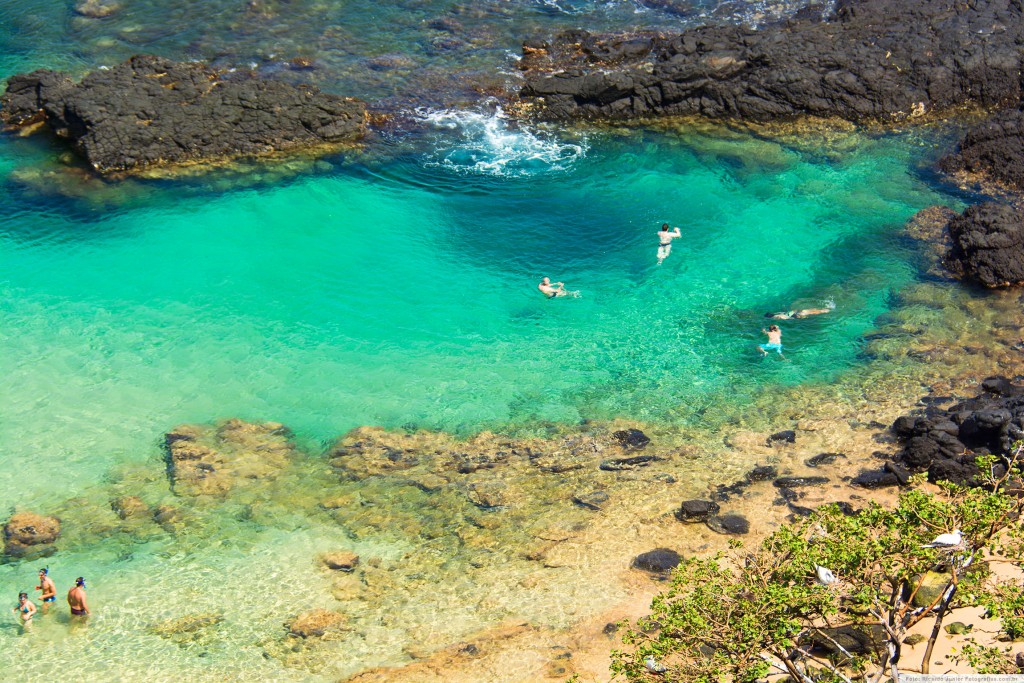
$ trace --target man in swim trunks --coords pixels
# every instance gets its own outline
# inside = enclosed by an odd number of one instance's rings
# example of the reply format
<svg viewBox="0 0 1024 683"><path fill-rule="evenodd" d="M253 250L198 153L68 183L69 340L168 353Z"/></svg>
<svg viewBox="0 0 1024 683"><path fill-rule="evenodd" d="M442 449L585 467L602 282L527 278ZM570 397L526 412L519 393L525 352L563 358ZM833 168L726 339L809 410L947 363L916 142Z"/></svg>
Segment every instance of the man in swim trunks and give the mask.
<svg viewBox="0 0 1024 683"><path fill-rule="evenodd" d="M54 582L48 575L48 569L44 568L39 571L40 584L35 589L41 591L42 610L44 614L48 612L48 605L56 601L56 587Z"/></svg>
<svg viewBox="0 0 1024 683"><path fill-rule="evenodd" d="M681 237L681 232L678 226L671 233L669 230L669 225L665 222L658 233L659 242L659 246L657 254L659 266L670 253L672 240Z"/></svg>
<svg viewBox="0 0 1024 683"><path fill-rule="evenodd" d="M90 614L86 601L85 580L83 577L77 577L75 586L68 592L67 599L73 616L86 616Z"/></svg>
<svg viewBox="0 0 1024 683"><path fill-rule="evenodd" d="M538 290L545 294L548 298L552 298L565 296L568 294L564 289L564 283L559 282L552 285L548 277L544 277L538 286Z"/></svg>
<svg viewBox="0 0 1024 683"><path fill-rule="evenodd" d="M758 345L758 348L761 352L762 356L766 356L769 351L774 350L782 357L781 329L776 325L772 325L767 329L762 330L768 337L768 343L762 345Z"/></svg>

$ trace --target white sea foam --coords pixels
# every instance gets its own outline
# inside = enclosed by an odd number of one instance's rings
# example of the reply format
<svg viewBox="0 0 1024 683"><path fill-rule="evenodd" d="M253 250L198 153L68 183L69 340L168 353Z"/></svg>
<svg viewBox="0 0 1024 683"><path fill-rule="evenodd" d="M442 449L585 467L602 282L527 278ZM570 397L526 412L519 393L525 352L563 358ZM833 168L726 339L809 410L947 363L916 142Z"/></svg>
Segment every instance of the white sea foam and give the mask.
<svg viewBox="0 0 1024 683"><path fill-rule="evenodd" d="M512 177L521 177L568 170L578 160L585 156L588 149L586 138L570 141L558 139L554 134L542 130L529 128L507 117L499 106L492 111L420 109L416 111L420 120L442 130L452 131L456 136L445 136L439 140L432 159L426 165L446 168L459 173Z"/></svg>

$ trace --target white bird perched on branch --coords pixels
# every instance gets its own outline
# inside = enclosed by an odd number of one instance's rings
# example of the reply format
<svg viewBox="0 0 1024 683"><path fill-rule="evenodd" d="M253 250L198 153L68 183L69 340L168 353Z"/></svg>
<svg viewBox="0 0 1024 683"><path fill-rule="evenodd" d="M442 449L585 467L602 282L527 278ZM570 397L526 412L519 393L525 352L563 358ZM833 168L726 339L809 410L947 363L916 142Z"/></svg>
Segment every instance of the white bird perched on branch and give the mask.
<svg viewBox="0 0 1024 683"><path fill-rule="evenodd" d="M815 567L818 582L823 585L830 585L835 583L839 580L830 569L816 564Z"/></svg>
<svg viewBox="0 0 1024 683"><path fill-rule="evenodd" d="M663 665L652 655L648 655L644 661L645 668L652 673L663 673L667 671L667 667Z"/></svg>
<svg viewBox="0 0 1024 683"><path fill-rule="evenodd" d="M964 541L961 530L957 529L950 533L946 533L938 535L931 543L920 546L923 548L948 548L960 546Z"/></svg>

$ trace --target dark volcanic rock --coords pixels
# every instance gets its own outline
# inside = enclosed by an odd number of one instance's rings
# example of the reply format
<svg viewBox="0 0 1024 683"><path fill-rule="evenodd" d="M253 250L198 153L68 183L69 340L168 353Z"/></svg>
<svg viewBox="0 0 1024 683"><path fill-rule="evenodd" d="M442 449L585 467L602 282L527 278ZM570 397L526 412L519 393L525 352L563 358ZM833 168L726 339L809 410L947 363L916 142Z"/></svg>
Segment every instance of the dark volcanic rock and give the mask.
<svg viewBox="0 0 1024 683"><path fill-rule="evenodd" d="M609 496L605 491L595 491L575 494L572 498L573 503L585 508L597 511L601 511L601 506L609 500Z"/></svg>
<svg viewBox="0 0 1024 683"><path fill-rule="evenodd" d="M840 453L821 453L806 460L804 465L814 468L824 465L828 465L834 463L839 458L845 458L846 456Z"/></svg>
<svg viewBox="0 0 1024 683"><path fill-rule="evenodd" d="M958 152L941 160L940 167L949 172L964 172L981 176L1019 192L1024 191L1024 112L1016 109L1000 113L970 130L961 142Z"/></svg>
<svg viewBox="0 0 1024 683"><path fill-rule="evenodd" d="M795 431L791 430L783 430L769 436L767 440L768 446L776 442L795 443L796 437Z"/></svg>
<svg viewBox="0 0 1024 683"><path fill-rule="evenodd" d="M712 517L706 520L706 525L712 530L718 533L725 534L745 534L749 532L749 522L742 515L730 514L728 515L718 516Z"/></svg>
<svg viewBox="0 0 1024 683"><path fill-rule="evenodd" d="M366 104L353 99L323 93L312 87L260 79L249 73L222 73L200 63L179 63L153 56L136 56L111 69L94 71L75 85L64 74L43 70L10 78L0 113L4 123L17 126L44 120L57 135L67 139L93 169L101 173L138 170L151 166L260 155L357 139L365 132Z"/></svg>
<svg viewBox="0 0 1024 683"><path fill-rule="evenodd" d="M870 489L894 486L898 486L900 483L899 479L892 473L884 470L873 470L862 472L851 480L851 485L858 486Z"/></svg>
<svg viewBox="0 0 1024 683"><path fill-rule="evenodd" d="M718 513L720 509L719 505L712 501L695 499L691 500L683 501L675 514L676 518L684 522L698 522L705 521L710 517Z"/></svg>
<svg viewBox="0 0 1024 683"><path fill-rule="evenodd" d="M768 465L763 466L758 466L746 474L746 479L751 482L766 481L776 478L778 474L776 467Z"/></svg>
<svg viewBox="0 0 1024 683"><path fill-rule="evenodd" d="M905 484L912 472L927 472L931 482L946 480L963 485L977 485L979 472L975 460L978 455L993 454L1004 460L995 465L1004 468L1014 442L1024 438L1024 390L1003 377L988 377L982 384L983 394L943 408L932 404L925 415L908 415L897 418L892 429L903 444L903 449L885 467L883 474Z"/></svg>
<svg viewBox="0 0 1024 683"><path fill-rule="evenodd" d="M976 281L987 287L996 288L1024 284L1024 222L1018 210L1010 205L993 202L986 202L981 204L970 206L959 216L950 221L948 228L953 244L945 260L946 267L961 278Z"/></svg>
<svg viewBox="0 0 1024 683"><path fill-rule="evenodd" d="M650 442L650 438L645 435L641 430L634 429L616 431L612 434L613 438L624 448L629 449L641 449L647 446Z"/></svg>
<svg viewBox="0 0 1024 683"><path fill-rule="evenodd" d="M810 486L816 486L825 484L830 481L827 477L815 476L809 476L805 477L781 477L776 479L773 483L777 488L792 488Z"/></svg>
<svg viewBox="0 0 1024 683"><path fill-rule="evenodd" d="M625 458L607 460L600 462L599 469L607 471L625 471L632 470L650 465L653 462L662 459L652 455L644 455Z"/></svg>
<svg viewBox="0 0 1024 683"><path fill-rule="evenodd" d="M677 552L666 548L659 548L641 554L635 557L631 563L631 567L653 573L666 573L678 566L682 558Z"/></svg>
<svg viewBox="0 0 1024 683"><path fill-rule="evenodd" d="M968 3L951 0L840 0L827 22L816 12L801 13L791 21L756 29L734 25L699 26L679 34L595 36L582 31L569 31L544 44L524 45L522 67L527 77L519 96L532 104L539 117L550 119L625 118L693 115L763 121L804 116L837 117L852 121L898 121L971 102L988 108L1018 101L1020 95L1021 45L1024 35L1021 3L1017 0L980 0Z"/></svg>

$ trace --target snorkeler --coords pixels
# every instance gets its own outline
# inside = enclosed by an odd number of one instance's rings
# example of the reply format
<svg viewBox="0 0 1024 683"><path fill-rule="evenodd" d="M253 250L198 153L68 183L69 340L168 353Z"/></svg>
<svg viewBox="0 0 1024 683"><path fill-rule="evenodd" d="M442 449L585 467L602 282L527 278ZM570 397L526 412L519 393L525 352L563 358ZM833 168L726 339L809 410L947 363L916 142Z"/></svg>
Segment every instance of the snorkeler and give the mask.
<svg viewBox="0 0 1024 683"><path fill-rule="evenodd" d="M28 598L28 594L22 591L19 595L19 601L13 612L18 613L23 627L27 627L31 625L31 621L37 610L34 604Z"/></svg>
<svg viewBox="0 0 1024 683"><path fill-rule="evenodd" d="M811 308L772 313L766 313L765 318L784 320L805 318L810 316L831 313L835 308L835 304L831 301L827 301L824 308Z"/></svg>
<svg viewBox="0 0 1024 683"><path fill-rule="evenodd" d="M90 614L86 601L85 580L83 577L78 577L74 587L69 590L67 598L72 616L86 616Z"/></svg>
<svg viewBox="0 0 1024 683"><path fill-rule="evenodd" d="M780 357L784 357L782 353L781 332L780 328L776 325L772 325L761 331L768 336L768 343L757 346L763 356L767 356L768 351L776 350Z"/></svg>
<svg viewBox="0 0 1024 683"><path fill-rule="evenodd" d="M39 578L40 582L36 589L41 591L42 612L45 614L48 610L49 603L55 602L56 598L56 587L54 582L48 575L48 568L39 569Z"/></svg>
<svg viewBox="0 0 1024 683"><path fill-rule="evenodd" d="M659 246L657 254L658 262L660 266L666 257L670 254L672 241L673 239L681 237L681 232L679 227L674 228L674 231L670 232L668 223L663 223L661 229L658 233L659 242Z"/></svg>

